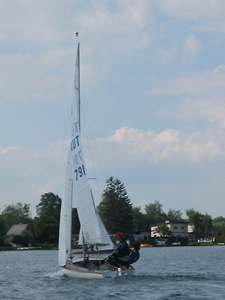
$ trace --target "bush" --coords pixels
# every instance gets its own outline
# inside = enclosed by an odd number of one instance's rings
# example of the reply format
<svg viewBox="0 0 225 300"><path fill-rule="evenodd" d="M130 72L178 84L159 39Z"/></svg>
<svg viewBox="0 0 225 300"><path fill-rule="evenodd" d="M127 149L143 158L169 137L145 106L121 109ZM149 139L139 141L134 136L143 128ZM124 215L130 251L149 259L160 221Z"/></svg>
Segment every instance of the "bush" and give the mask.
<svg viewBox="0 0 225 300"><path fill-rule="evenodd" d="M197 242L190 242L189 241L188 246L202 246L202 244Z"/></svg>
<svg viewBox="0 0 225 300"><path fill-rule="evenodd" d="M220 235L222 236L217 236L215 237L216 243L225 243L225 235Z"/></svg>
<svg viewBox="0 0 225 300"><path fill-rule="evenodd" d="M43 244L37 244L37 246L38 246L45 250L54 250L58 249L58 244L53 244L46 242Z"/></svg>
<svg viewBox="0 0 225 300"><path fill-rule="evenodd" d="M52 247L52 245L47 242L46 241L43 245L43 248L46 249L51 249Z"/></svg>
<svg viewBox="0 0 225 300"><path fill-rule="evenodd" d="M12 244L13 243L17 245L21 245L23 247L27 247L28 245L33 243L33 236L30 234L27 234L23 235L14 235L10 236L10 240Z"/></svg>
<svg viewBox="0 0 225 300"><path fill-rule="evenodd" d="M156 243L155 239L150 237L150 238L142 240L137 241L141 244L149 244L153 246L157 244ZM130 246L132 246L131 244Z"/></svg>
<svg viewBox="0 0 225 300"><path fill-rule="evenodd" d="M4 243L4 239L0 237L0 245L1 247Z"/></svg>

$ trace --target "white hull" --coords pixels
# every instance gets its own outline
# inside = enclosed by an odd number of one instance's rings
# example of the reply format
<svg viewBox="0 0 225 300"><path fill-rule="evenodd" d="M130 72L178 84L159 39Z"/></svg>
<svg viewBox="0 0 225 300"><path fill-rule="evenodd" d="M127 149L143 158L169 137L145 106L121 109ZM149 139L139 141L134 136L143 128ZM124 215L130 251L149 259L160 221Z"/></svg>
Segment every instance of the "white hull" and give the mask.
<svg viewBox="0 0 225 300"><path fill-rule="evenodd" d="M70 270L65 267L61 267L62 271L66 276L76 278L94 279L100 279L107 278L112 279L118 276L118 271L110 272L101 272L97 273L96 271L88 270L80 270L74 271L76 270Z"/></svg>
<svg viewBox="0 0 225 300"><path fill-rule="evenodd" d="M93 263L95 261L88 261L85 266L83 260L73 260L73 261L69 259L66 264L65 266L61 267L62 272L67 276L70 277L76 278L97 279L107 279L105 278L113 279L117 277L118 276L134 274L135 270L134 268L130 266L122 268L117 268L107 264L100 265L100 267L96 267Z"/></svg>

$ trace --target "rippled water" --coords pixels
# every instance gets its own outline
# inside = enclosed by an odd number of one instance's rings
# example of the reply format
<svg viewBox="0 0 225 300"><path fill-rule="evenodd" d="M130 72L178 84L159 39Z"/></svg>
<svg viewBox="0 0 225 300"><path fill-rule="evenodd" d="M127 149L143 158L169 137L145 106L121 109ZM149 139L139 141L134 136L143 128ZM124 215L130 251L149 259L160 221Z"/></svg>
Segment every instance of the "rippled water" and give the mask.
<svg viewBox="0 0 225 300"><path fill-rule="evenodd" d="M48 299L54 300L85 299L182 299L225 299L225 262L224 258L225 252L225 246L219 246L207 247L179 247L147 248L141 249L141 259L134 265L137 273L133 276L120 277L113 280L94 280L67 278L61 272L57 260L58 251L55 250L51 251L37 250L29 251L12 251L0 252L0 299L21 299L25 300Z"/></svg>

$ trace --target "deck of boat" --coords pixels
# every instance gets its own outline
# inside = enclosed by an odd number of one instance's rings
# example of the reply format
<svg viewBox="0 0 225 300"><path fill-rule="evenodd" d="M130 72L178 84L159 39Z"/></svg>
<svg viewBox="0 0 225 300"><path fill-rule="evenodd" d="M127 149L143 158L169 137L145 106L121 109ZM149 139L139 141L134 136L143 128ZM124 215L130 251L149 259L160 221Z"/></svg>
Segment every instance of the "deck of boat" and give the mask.
<svg viewBox="0 0 225 300"><path fill-rule="evenodd" d="M108 249L106 250L92 250L94 251L90 250L86 250L85 253L88 254L101 254L108 253L112 253L114 249ZM80 251L76 251L76 250L71 253L73 254L83 254L83 249L82 251L78 250Z"/></svg>

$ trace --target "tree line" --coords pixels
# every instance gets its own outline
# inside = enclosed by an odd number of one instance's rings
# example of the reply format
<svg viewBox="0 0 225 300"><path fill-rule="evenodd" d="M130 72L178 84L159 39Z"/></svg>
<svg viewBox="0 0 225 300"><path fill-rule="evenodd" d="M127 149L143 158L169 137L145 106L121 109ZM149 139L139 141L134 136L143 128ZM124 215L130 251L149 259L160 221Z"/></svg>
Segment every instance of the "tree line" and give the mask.
<svg viewBox="0 0 225 300"><path fill-rule="evenodd" d="M212 234L222 235L225 234L225 218L219 216L213 220L209 214L202 214L192 208L186 210L187 219L182 219L182 214L180 210L171 209L166 213L162 210L163 205L156 199L154 203L150 203L145 206L145 213L141 212L140 206L134 207L131 202L124 184L118 179L111 177L106 182L106 188L102 194L102 199L100 203L96 208L109 234L121 231L128 234L143 232L149 232L152 225L158 224L162 233L169 234L168 230L165 225L165 221L176 222L188 221L192 225L194 225L196 238L207 237ZM18 203L5 206L0 216L0 246L7 242L12 242L19 243L23 246L27 246L28 243L36 243L40 244L47 243L58 243L59 227L61 200L58 196L50 192L42 195L39 203L36 207L36 215L34 219L31 216L29 204L24 204ZM13 224L20 224L18 223L28 224L31 229L32 234L26 235L24 237L6 236L6 234ZM73 209L72 213L73 219L72 235L79 235L80 225L77 210Z"/></svg>

